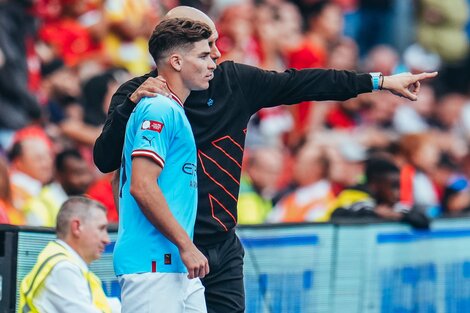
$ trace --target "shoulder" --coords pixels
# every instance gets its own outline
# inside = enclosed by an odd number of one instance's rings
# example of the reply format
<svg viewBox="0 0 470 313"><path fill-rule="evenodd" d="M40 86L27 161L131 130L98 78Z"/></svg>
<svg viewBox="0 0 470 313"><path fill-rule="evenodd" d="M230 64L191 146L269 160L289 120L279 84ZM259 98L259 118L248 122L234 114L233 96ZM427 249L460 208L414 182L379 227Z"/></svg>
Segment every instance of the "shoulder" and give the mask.
<svg viewBox="0 0 470 313"><path fill-rule="evenodd" d="M372 210L375 206L375 202L373 198L372 198L370 194L364 186L357 186L350 188L346 189L339 194L336 200L336 208L342 208L351 210L356 211L360 209Z"/></svg>
<svg viewBox="0 0 470 313"><path fill-rule="evenodd" d="M252 66L231 61L225 61L218 65L218 66L216 70L226 75L230 73L242 73L265 72L262 69Z"/></svg>
<svg viewBox="0 0 470 313"><path fill-rule="evenodd" d="M154 71L152 71L144 75L135 77L127 81L120 86L116 92L116 94L126 94L130 93L134 91L145 81L150 77L156 77L156 75Z"/></svg>
<svg viewBox="0 0 470 313"><path fill-rule="evenodd" d="M177 108L175 103L169 98L159 95L153 97L148 97L142 98L139 102L136 107L136 113L141 114L161 115L161 116L169 114L174 112Z"/></svg>
<svg viewBox="0 0 470 313"><path fill-rule="evenodd" d="M83 279L84 277L82 270L79 265L72 262L66 259L65 259L58 262L53 268L50 273L49 277L51 281L58 281L68 283L73 281L75 282Z"/></svg>

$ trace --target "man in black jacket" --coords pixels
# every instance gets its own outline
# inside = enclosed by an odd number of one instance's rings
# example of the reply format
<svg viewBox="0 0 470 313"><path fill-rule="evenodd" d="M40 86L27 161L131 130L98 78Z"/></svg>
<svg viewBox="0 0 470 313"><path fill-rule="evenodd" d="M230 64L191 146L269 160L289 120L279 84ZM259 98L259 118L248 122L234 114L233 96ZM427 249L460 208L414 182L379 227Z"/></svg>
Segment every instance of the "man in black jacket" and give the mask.
<svg viewBox="0 0 470 313"><path fill-rule="evenodd" d="M237 201L239 190L241 169L247 123L251 116L262 108L314 100L345 100L380 87L415 101L419 86L419 80L432 77L438 73L384 77L377 74L357 74L353 72L315 69L277 73L228 61L220 64L215 71L208 90L192 92L185 102L185 112L191 124L198 151L198 211L196 220L194 242L209 260L210 272L203 280L208 312L244 312L243 261L244 250L234 231L237 221ZM108 117L102 133L95 143L94 152L94 159L97 166L102 172L110 172L119 169L126 123L131 112L142 97L154 96L157 92L164 94L163 82L157 76L157 72L153 71L143 76L132 79L121 86L112 98ZM207 23L213 30L213 34L209 40L211 47L211 57L215 60L221 56L215 44L218 35L213 23L207 15L193 8L185 7L178 7L167 13L167 18L189 18Z"/></svg>

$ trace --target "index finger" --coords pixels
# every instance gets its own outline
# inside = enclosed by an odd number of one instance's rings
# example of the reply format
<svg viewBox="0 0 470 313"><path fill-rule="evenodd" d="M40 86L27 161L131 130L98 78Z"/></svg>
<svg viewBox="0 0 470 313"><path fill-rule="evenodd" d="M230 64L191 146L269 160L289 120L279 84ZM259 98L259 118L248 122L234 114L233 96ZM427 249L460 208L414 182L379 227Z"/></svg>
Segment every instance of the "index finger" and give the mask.
<svg viewBox="0 0 470 313"><path fill-rule="evenodd" d="M425 72L423 73L422 73L414 75L414 76L417 82L421 80L433 78L437 76L438 74L438 72L434 72L430 73Z"/></svg>

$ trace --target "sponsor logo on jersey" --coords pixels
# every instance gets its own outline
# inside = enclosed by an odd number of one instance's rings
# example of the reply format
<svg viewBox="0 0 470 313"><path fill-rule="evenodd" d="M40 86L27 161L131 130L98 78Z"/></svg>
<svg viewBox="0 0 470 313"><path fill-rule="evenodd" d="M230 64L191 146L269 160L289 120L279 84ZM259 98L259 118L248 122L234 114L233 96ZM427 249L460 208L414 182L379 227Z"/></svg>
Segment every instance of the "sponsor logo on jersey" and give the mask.
<svg viewBox="0 0 470 313"><path fill-rule="evenodd" d="M153 142L154 137L144 136L142 136L142 139L146 141L147 141L150 146L152 145L152 140Z"/></svg>
<svg viewBox="0 0 470 313"><path fill-rule="evenodd" d="M153 121L147 120L142 123L141 128L143 130L148 130L155 131L160 133L162 130L164 126L164 124L160 122L156 121Z"/></svg>
<svg viewBox="0 0 470 313"><path fill-rule="evenodd" d="M196 175L196 165L192 163L185 163L182 168L182 171L187 174L190 175Z"/></svg>
<svg viewBox="0 0 470 313"><path fill-rule="evenodd" d="M172 264L171 255L172 254L164 254L164 264L166 265L170 265Z"/></svg>

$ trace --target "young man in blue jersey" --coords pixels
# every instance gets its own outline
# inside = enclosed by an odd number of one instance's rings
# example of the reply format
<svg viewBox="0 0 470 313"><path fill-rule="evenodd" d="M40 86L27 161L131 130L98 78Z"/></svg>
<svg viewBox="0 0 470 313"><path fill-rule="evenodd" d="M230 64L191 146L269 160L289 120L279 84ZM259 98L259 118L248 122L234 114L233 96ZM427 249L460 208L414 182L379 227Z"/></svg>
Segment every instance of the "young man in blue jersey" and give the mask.
<svg viewBox="0 0 470 313"><path fill-rule="evenodd" d="M170 91L169 97L159 96L152 98L143 98L130 117L126 130L122 161L119 200L120 214L119 231L114 253L114 267L122 288L122 312L206 312L204 289L200 280L209 272L208 261L192 242L197 204L196 147L192 131L182 105L192 90L203 90L208 88L216 66L210 55L209 38L212 30L206 24L186 19L168 19L157 25L149 41L149 50L167 84Z"/></svg>

